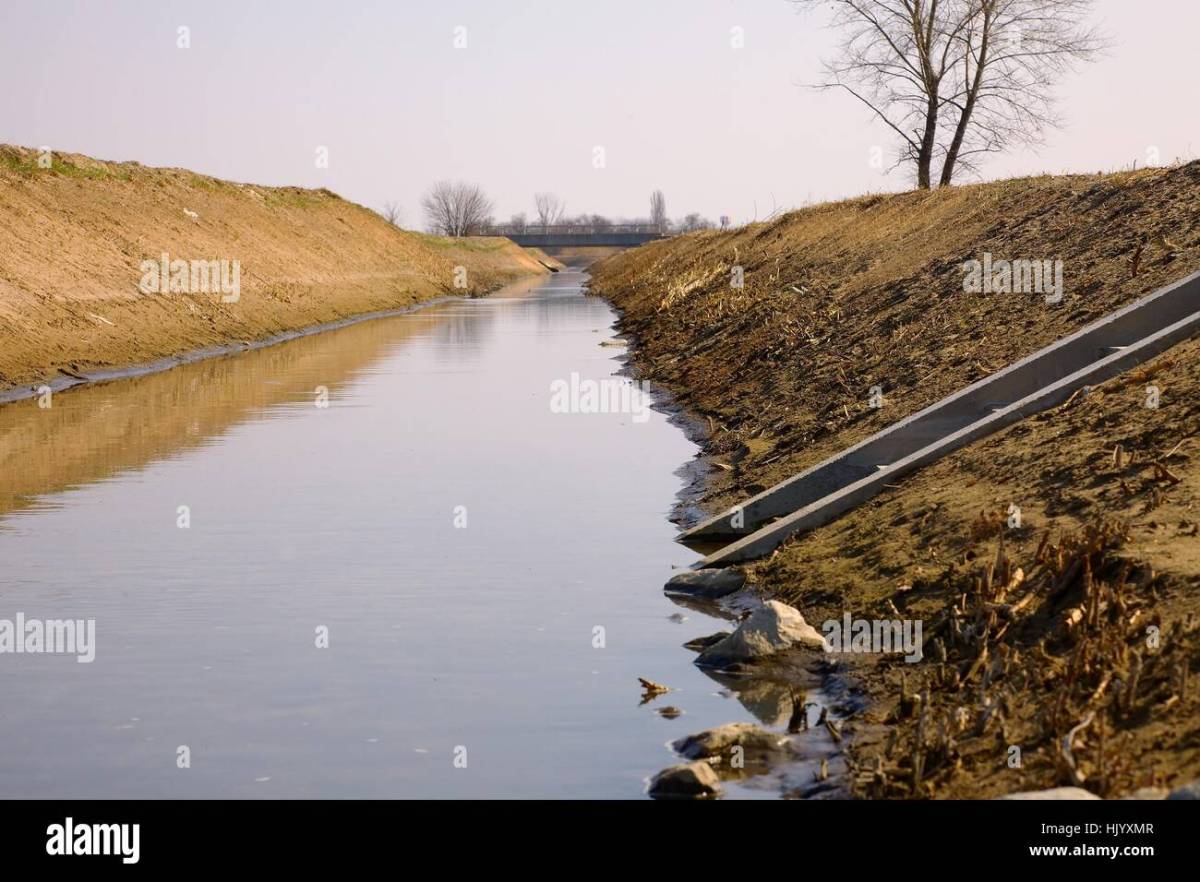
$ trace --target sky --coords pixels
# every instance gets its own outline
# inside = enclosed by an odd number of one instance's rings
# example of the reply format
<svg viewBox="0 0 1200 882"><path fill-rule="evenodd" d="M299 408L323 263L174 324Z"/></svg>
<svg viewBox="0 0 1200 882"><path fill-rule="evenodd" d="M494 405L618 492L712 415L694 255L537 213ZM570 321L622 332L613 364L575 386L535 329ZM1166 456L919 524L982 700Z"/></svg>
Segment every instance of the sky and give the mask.
<svg viewBox="0 0 1200 882"><path fill-rule="evenodd" d="M552 190L566 200L568 212L630 217L647 214L650 191L663 189L671 217L693 212L745 222L814 202L912 186L903 170L886 174L870 158L875 147L894 157L895 143L850 95L811 90L836 41L824 11L801 13L784 0L140 0L3 0L0 10L0 142L192 170L246 183L324 187L377 210L390 200L400 204L404 226L422 227L421 194L440 178L478 182L495 201L497 218L533 209L533 193ZM1063 80L1059 92L1065 113L1043 147L992 158L980 171L988 179L1045 172L1099 171L1200 156L1194 41L1200 25L1198 0L1097 0L1095 18L1113 40L1106 56Z"/></svg>

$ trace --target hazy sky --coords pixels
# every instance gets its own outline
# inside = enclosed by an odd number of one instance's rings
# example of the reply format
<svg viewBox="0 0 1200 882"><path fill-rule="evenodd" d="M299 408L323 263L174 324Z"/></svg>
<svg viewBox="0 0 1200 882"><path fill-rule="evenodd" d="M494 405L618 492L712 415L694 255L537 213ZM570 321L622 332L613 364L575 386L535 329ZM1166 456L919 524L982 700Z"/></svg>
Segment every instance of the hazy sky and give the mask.
<svg viewBox="0 0 1200 882"><path fill-rule="evenodd" d="M438 178L466 178L482 183L495 200L499 217L531 208L533 192L553 189L566 199L570 212L645 215L650 190L663 188L673 217L692 211L744 221L811 201L910 186L904 172L885 176L868 162L872 145L894 146L886 131L847 95L808 91L833 43L822 13L798 14L786 0L250 0L4 0L0 16L0 141L195 170L238 181L324 187L376 209L389 199L401 202L406 226L420 226L421 191ZM1110 55L1066 80L1061 89L1066 124L1040 151L997 158L983 169L988 178L1043 171L1095 171L1145 163L1151 147L1166 161L1200 152L1195 40L1200 28L1200 0L1099 0L1097 18L1115 40ZM191 48L177 48L180 26L189 28ZM328 147L329 168L317 168L317 149ZM593 168L596 146L604 149L605 168ZM744 34L744 48L732 47L735 26Z"/></svg>

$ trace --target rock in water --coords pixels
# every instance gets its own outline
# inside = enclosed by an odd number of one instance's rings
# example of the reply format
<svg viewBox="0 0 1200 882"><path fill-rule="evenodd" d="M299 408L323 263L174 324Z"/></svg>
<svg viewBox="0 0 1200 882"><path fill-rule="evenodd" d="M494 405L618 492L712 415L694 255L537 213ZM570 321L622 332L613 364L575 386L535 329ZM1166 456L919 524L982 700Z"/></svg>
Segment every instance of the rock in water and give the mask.
<svg viewBox="0 0 1200 882"><path fill-rule="evenodd" d="M678 753L692 760L705 759L720 756L726 758L733 747L742 747L748 759L781 750L787 742L786 737L767 731L751 723L731 723L676 740L671 746Z"/></svg>
<svg viewBox="0 0 1200 882"><path fill-rule="evenodd" d="M650 783L648 792L651 797L657 799L697 799L718 796L723 792L718 776L707 762L694 762L669 767L656 775Z"/></svg>
<svg viewBox="0 0 1200 882"><path fill-rule="evenodd" d="M721 667L737 662L753 661L767 657L780 651L796 647L825 651L828 646L823 636L806 622L799 610L777 601L768 601L746 618L732 634L705 649L696 660L696 664L706 667Z"/></svg>
<svg viewBox="0 0 1200 882"><path fill-rule="evenodd" d="M719 631L714 634L696 638L684 644L682 646L695 652L699 652L719 642L729 636L731 632L725 631Z"/></svg>
<svg viewBox="0 0 1200 882"><path fill-rule="evenodd" d="M669 594L676 594L705 599L717 599L733 593L744 587L746 580L744 573L733 569L710 568L684 571L671 578L664 587L664 591Z"/></svg>

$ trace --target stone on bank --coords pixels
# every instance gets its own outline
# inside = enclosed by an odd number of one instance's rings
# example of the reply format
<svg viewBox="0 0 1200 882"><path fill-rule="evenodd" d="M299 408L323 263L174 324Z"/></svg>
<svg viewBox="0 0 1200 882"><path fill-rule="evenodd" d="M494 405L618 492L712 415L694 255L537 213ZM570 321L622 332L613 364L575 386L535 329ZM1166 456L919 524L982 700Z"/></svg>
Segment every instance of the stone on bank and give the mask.
<svg viewBox="0 0 1200 882"><path fill-rule="evenodd" d="M665 593L680 595L709 600L722 598L743 588L746 582L746 574L734 569L711 568L685 571L671 578L664 587Z"/></svg>
<svg viewBox="0 0 1200 882"><path fill-rule="evenodd" d="M783 750L787 742L787 737L770 732L750 723L730 723L676 740L671 746L676 752L690 759L706 759L716 757L728 757L732 748L739 747L747 754L757 757Z"/></svg>
<svg viewBox="0 0 1200 882"><path fill-rule="evenodd" d="M719 796L723 791L719 778L709 764L701 761L671 766L658 773L650 782L648 793L653 799L695 799Z"/></svg>
<svg viewBox="0 0 1200 882"><path fill-rule="evenodd" d="M740 662L750 662L766 658L779 652L794 648L827 651L828 645L821 633L806 622L802 614L791 606L772 600L752 612L733 633L703 650L695 662L702 667L721 667Z"/></svg>

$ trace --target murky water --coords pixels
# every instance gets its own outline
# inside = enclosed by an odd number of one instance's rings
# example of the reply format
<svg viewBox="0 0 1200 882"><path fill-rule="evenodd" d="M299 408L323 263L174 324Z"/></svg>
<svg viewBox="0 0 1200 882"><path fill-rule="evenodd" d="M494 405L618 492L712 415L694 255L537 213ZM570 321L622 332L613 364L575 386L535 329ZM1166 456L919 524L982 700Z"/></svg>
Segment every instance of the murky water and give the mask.
<svg viewBox="0 0 1200 882"><path fill-rule="evenodd" d="M552 382L611 378L621 368L608 305L580 294L584 274L568 272L480 299L372 321L246 354L58 395L48 410L29 400L0 408L0 619L95 619L95 661L81 664L71 655L0 653L0 797L640 797L646 777L675 760L665 743L706 726L752 718L731 691L695 668L681 643L725 625L664 598L662 583L695 556L674 543L668 518L695 447L662 413L553 413ZM782 697L759 685L741 697L763 720L779 726L790 711ZM637 677L647 677L677 690L642 706ZM749 783L730 795L775 796L777 790ZM655 712L668 704L685 712L671 721Z"/></svg>

